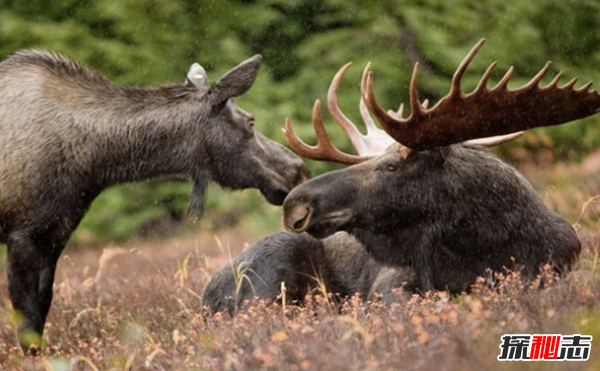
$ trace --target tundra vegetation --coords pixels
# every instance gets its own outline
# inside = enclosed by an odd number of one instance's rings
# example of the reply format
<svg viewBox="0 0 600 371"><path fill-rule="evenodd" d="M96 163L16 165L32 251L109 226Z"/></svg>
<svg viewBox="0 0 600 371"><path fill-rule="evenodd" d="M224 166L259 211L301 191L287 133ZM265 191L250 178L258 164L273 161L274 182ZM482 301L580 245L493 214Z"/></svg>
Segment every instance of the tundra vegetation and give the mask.
<svg viewBox="0 0 600 371"><path fill-rule="evenodd" d="M0 306L0 364L7 370L97 370L120 369L143 370L200 369L218 370L231 369L283 369L316 370L331 368L352 370L405 368L427 370L439 369L440 362L449 370L462 370L476 365L483 369L512 369L515 365L501 365L496 359L500 351L500 337L507 333L547 333L600 335L596 321L600 313L600 275L597 260L600 250L600 241L597 236L598 221L592 202L578 221L583 226L582 256L573 273L539 291L536 280L527 286L518 275L497 275L495 288L485 281L477 282L471 293L452 297L444 292L410 297L386 306L377 301L367 306L357 296L337 303L318 295L309 296L303 305L273 305L268 301L257 301L234 317L222 313L208 318L202 315L199 303L203 288L218 269L243 252L245 245L260 240L253 230L230 230L219 232L219 242L211 231L164 240L111 245L104 248L72 251L61 257L57 274L55 298L44 335L47 345L40 356L24 358L14 338L14 324L8 302ZM538 179L540 188L549 181L564 184L545 193L545 202L572 208L573 215L579 215L587 196L581 189L561 182L565 176L564 169L551 167L541 171L532 168L526 175ZM544 370L596 369L600 361L593 342L590 360L585 363L544 363ZM588 179L580 168L570 167L568 176L583 181ZM535 370L542 366L525 361L521 368ZM7 297L5 276L0 279L2 297Z"/></svg>

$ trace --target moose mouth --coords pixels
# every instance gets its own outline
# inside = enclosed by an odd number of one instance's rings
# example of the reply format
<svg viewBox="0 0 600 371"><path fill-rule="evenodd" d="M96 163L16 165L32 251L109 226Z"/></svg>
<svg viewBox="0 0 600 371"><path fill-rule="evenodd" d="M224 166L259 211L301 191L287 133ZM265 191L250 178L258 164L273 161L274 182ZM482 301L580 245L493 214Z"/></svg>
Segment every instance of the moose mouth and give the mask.
<svg viewBox="0 0 600 371"><path fill-rule="evenodd" d="M294 185L290 188L287 184L283 178L279 177L274 179L271 183L264 187L260 187L259 189L261 193L269 203L279 206L282 205L285 199Z"/></svg>
<svg viewBox="0 0 600 371"><path fill-rule="evenodd" d="M269 182L261 187L258 187L261 193L269 203L279 206L283 204L284 200L292 189L310 179L310 174L307 169L301 169L292 177L285 177L279 174L273 174Z"/></svg>
<svg viewBox="0 0 600 371"><path fill-rule="evenodd" d="M274 190L268 189L270 190L260 190L261 193L270 204L278 206L282 205L285 199L289 192L289 191L285 189L280 189Z"/></svg>
<svg viewBox="0 0 600 371"><path fill-rule="evenodd" d="M306 232L317 238L325 238L335 233L341 229L352 220L352 215L349 210L334 211L320 216L315 216L312 208L308 207L296 213L296 217L285 218L284 225L287 230L298 233Z"/></svg>

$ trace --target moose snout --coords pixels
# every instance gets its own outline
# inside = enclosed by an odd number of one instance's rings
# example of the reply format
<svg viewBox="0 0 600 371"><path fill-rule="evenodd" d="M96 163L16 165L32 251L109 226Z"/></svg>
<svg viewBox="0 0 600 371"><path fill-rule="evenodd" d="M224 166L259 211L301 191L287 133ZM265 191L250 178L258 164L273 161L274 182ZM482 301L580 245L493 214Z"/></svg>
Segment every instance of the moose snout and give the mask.
<svg viewBox="0 0 600 371"><path fill-rule="evenodd" d="M307 165L299 158L293 155L289 154L289 164L286 168L285 173L285 177L287 180L286 184L289 190L293 189L297 186L306 182L311 179L311 174L309 169Z"/></svg>
<svg viewBox="0 0 600 371"><path fill-rule="evenodd" d="M310 180L311 178L311 173L308 167L304 162L300 160L297 166L298 171L297 172L297 179L294 185L294 187Z"/></svg>
<svg viewBox="0 0 600 371"><path fill-rule="evenodd" d="M292 232L300 233L305 231L309 228L311 220L312 213L312 209L308 203L295 203L291 204L287 202L284 202L284 221L283 221L285 229Z"/></svg>

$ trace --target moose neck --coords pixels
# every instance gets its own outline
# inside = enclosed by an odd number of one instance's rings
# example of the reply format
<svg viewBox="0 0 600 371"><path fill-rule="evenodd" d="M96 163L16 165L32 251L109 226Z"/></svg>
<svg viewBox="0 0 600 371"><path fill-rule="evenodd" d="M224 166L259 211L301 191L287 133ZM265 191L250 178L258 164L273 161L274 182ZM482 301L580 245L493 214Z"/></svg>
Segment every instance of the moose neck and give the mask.
<svg viewBox="0 0 600 371"><path fill-rule="evenodd" d="M141 180L163 176L182 175L189 176L192 168L201 169L203 160L201 151L203 136L201 132L202 123L207 120L201 104L194 94L185 90L177 92L177 88L163 88L150 90L126 90L119 96L109 98L105 96L101 102L96 101L93 110L80 110L82 119L76 123L79 129L86 131L90 142L86 144L86 153L74 155L84 171L94 173L94 181L104 188L114 184Z"/></svg>

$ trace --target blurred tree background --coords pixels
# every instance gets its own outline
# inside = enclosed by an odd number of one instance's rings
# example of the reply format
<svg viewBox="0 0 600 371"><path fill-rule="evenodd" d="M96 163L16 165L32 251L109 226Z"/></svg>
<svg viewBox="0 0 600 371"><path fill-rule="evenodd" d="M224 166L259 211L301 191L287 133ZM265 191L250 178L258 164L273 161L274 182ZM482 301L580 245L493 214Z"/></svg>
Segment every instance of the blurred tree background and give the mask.
<svg viewBox="0 0 600 371"><path fill-rule="evenodd" d="M465 75L463 89L473 88L489 64L496 59L500 62L490 84L499 80L510 65L517 70L510 87L521 86L549 60L554 61L552 72L566 71L565 82L576 75L584 82L600 79L600 0L548 0L541 2L527 2L520 0L384 0L380 1L314 0L90 0L0 0L0 57L4 58L19 49L37 48L57 51L104 74L117 83L125 85L154 85L182 81L189 66L196 61L205 67L212 82L244 59L256 53L264 55L263 67L255 86L237 102L256 116L259 130L279 142L284 142L280 129L286 117L291 117L300 135L309 142L315 137L309 123L312 104L316 98L324 99L332 77L342 65L349 61L355 62L339 91L340 106L351 119L358 123L359 78L363 67L370 60L373 64L377 94L384 107L393 108L408 100L408 84L413 63L419 61L422 68L419 85L421 96L435 101L447 93L452 74L469 49L483 36L488 41ZM76 245L90 245L142 235L150 231L170 230L184 219L190 185L184 182L158 180L109 189L98 198L72 239ZM600 146L600 116L578 124L535 130L513 144L503 147L503 156L533 157L542 150L558 160L576 160ZM234 224L243 219L257 228L272 230L279 228L280 210L266 204L257 191L227 192L214 187L209 191L207 208L201 224L215 228ZM348 149L348 142L330 119L327 125L338 146ZM314 175L329 170L334 166L308 161Z"/></svg>

